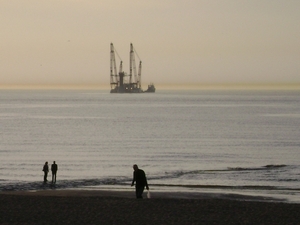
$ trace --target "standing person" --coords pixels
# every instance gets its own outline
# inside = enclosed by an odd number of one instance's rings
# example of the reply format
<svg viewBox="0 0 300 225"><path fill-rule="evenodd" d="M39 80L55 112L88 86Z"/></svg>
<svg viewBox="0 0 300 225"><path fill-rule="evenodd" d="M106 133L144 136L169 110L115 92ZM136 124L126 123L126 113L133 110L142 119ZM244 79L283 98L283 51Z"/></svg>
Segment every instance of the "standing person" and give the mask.
<svg viewBox="0 0 300 225"><path fill-rule="evenodd" d="M56 183L56 175L58 168L58 166L54 160L52 166L51 164L52 178L52 183Z"/></svg>
<svg viewBox="0 0 300 225"><path fill-rule="evenodd" d="M131 186L133 186L135 182L136 183L135 187L136 191L136 198L143 198L142 193L143 195L143 193L145 186L148 191L149 189L146 176L144 171L138 168L137 164L133 165L133 170L134 170L133 174L133 178Z"/></svg>
<svg viewBox="0 0 300 225"><path fill-rule="evenodd" d="M49 171L48 162L45 162L44 167L43 165L43 170L41 171L44 171L44 183L48 182L47 181L47 176Z"/></svg>

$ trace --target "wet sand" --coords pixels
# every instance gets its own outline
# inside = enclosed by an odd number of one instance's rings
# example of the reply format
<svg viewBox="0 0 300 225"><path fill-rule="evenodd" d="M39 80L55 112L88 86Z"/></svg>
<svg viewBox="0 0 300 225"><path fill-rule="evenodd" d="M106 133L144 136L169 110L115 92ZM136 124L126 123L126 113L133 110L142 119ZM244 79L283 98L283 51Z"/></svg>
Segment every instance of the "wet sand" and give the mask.
<svg viewBox="0 0 300 225"><path fill-rule="evenodd" d="M0 224L123 224L137 224L141 225L146 224L242 224L300 224L300 204L296 204L277 202L273 202L272 199L265 199L234 195L213 195L189 193L158 192L151 193L151 199L146 199L138 200L134 198L134 193L130 191L100 191L68 190L51 190L47 191L25 192L22 191L0 192Z"/></svg>

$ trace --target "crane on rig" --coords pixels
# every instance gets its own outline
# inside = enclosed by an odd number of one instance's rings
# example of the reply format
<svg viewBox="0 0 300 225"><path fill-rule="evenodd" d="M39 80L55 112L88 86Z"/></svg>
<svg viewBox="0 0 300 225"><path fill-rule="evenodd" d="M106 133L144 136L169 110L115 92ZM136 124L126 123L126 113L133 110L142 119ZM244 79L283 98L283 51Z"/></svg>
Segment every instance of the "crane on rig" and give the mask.
<svg viewBox="0 0 300 225"><path fill-rule="evenodd" d="M142 62L140 58L134 48L132 42L130 45L130 60L129 64L130 70L129 74L125 73L123 70L123 62L121 58L116 50L111 42L110 47L110 81L111 89L110 93L143 93L144 91L142 89L141 84L141 80ZM155 88L153 84L149 85L148 84L148 88L145 92L155 92ZM119 72L117 70L115 54L116 53L120 61ZM136 67L135 56L137 56L139 60L138 72L137 73ZM150 85L152 89L149 89Z"/></svg>

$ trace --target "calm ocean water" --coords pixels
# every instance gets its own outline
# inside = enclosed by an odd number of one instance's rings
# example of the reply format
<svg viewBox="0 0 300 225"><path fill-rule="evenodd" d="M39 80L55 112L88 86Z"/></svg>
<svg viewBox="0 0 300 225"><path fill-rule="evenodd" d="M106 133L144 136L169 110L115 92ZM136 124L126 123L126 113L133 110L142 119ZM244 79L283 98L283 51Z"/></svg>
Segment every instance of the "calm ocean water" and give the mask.
<svg viewBox="0 0 300 225"><path fill-rule="evenodd" d="M106 90L0 90L0 190L35 190L52 188L42 184L43 176L42 168L45 161L51 163L55 160L59 166L56 189L75 188L129 190L132 177L132 165L137 164L146 172L151 190L234 193L251 194L280 198L300 203L300 91L214 91L210 90L168 91L160 91L156 93L134 94L111 94Z"/></svg>

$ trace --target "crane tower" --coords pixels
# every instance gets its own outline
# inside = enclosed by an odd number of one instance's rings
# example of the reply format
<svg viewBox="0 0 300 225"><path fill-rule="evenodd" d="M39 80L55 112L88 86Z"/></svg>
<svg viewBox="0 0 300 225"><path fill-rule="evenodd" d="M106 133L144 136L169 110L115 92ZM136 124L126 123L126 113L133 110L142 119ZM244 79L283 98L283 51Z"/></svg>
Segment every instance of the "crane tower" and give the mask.
<svg viewBox="0 0 300 225"><path fill-rule="evenodd" d="M113 43L111 43L110 48L110 77L111 93L143 93L143 91L141 85L141 78L142 62L140 59L138 70L138 74L136 68L135 55L139 58L133 47L132 42L130 45L130 63L129 61L130 70L129 74L125 73L123 69L122 61L118 54L113 45ZM120 60L119 72L117 72L117 70L115 54L117 54Z"/></svg>

